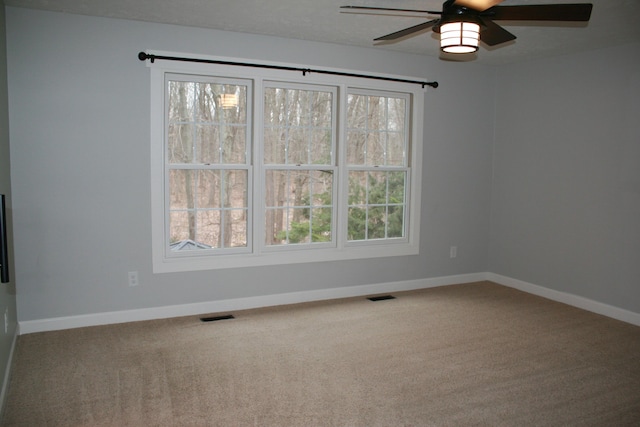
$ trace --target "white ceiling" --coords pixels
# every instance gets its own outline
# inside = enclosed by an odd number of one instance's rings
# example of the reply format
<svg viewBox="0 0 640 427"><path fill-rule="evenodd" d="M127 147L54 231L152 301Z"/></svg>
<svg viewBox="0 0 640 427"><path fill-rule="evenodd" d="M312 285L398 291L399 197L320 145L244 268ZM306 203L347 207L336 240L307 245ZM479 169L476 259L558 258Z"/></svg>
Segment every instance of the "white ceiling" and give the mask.
<svg viewBox="0 0 640 427"><path fill-rule="evenodd" d="M156 22L325 42L393 50L421 55L440 56L438 40L431 31L392 43L376 44L374 38L435 18L432 17L348 14L340 12L340 5L353 5L432 10L441 10L443 0L208 0L4 0L5 5L78 14ZM515 41L490 48L484 46L469 59L479 63L496 65L510 63L640 41L640 0L590 0L594 6L590 23L584 24L535 26L503 21L498 22L518 37ZM503 5L589 2L589 0L504 0Z"/></svg>

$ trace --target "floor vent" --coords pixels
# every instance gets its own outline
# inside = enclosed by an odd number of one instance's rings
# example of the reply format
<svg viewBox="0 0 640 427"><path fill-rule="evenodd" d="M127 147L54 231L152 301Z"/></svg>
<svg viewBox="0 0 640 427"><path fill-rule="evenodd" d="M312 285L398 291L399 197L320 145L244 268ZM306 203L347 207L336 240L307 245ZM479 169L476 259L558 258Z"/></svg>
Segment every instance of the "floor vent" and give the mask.
<svg viewBox="0 0 640 427"><path fill-rule="evenodd" d="M366 298L373 302L387 300L395 299L395 297L391 295L386 295L382 296L378 296Z"/></svg>
<svg viewBox="0 0 640 427"><path fill-rule="evenodd" d="M223 316L203 317L199 319L203 322L210 322L224 320L230 319L234 319L235 317L232 315L221 315Z"/></svg>

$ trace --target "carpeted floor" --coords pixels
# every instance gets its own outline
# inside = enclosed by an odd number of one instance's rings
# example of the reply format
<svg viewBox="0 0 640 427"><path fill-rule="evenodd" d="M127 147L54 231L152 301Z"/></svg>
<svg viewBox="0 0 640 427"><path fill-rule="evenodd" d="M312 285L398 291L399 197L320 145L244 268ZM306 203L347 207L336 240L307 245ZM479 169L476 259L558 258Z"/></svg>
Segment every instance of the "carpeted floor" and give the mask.
<svg viewBox="0 0 640 427"><path fill-rule="evenodd" d="M358 298L237 312L234 319L203 323L197 316L23 335L19 337L3 421L4 426L437 426L640 426L640 328L488 282L482 282L393 294L397 299L375 302Z"/></svg>

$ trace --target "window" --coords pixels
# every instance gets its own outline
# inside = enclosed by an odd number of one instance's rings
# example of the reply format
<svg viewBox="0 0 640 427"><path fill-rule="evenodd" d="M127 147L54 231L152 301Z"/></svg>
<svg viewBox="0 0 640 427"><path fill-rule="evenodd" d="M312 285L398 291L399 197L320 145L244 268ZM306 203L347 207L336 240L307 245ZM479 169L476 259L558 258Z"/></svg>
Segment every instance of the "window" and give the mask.
<svg viewBox="0 0 640 427"><path fill-rule="evenodd" d="M421 154L423 89L403 83L373 82L349 77L323 76L299 76L287 71L247 69L223 65L181 64L179 69L151 64L152 239L154 272L166 272L418 254L419 245L420 163Z"/></svg>
<svg viewBox="0 0 640 427"><path fill-rule="evenodd" d="M267 83L264 91L263 140L264 153L265 227L265 246L335 242L334 210L335 188L335 120L334 116L336 95L335 88L323 88Z"/></svg>
<svg viewBox="0 0 640 427"><path fill-rule="evenodd" d="M171 75L167 75L166 86L167 107L165 116L166 132L166 174L168 178L168 225L167 241L171 252L190 250L220 250L236 248L248 248L248 217L249 169L248 142L250 138L247 116L247 97L249 92L247 84L235 84L229 81ZM234 96L237 102L230 106L223 104L228 95Z"/></svg>
<svg viewBox="0 0 640 427"><path fill-rule="evenodd" d="M407 106L409 100L407 96L391 95L371 95L360 92L350 92L348 96L347 133L347 161L349 186L348 197L348 241L366 241L376 239L404 238L406 231L405 215L406 211L405 191L408 183L407 142Z"/></svg>

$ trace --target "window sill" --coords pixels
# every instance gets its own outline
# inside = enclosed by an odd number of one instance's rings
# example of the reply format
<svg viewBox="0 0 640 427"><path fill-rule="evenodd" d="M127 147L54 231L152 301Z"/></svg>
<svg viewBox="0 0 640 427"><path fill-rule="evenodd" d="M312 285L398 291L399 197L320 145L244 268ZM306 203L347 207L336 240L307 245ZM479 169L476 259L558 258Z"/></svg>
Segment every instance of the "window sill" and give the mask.
<svg viewBox="0 0 640 427"><path fill-rule="evenodd" d="M350 246L343 249L319 249L315 248L290 251L264 252L260 254L244 254L205 256L194 256L175 258L167 258L162 255L154 256L153 273L165 273L195 271L264 266L337 261L389 257L419 255L419 248L415 245L404 241L400 242L365 246Z"/></svg>

